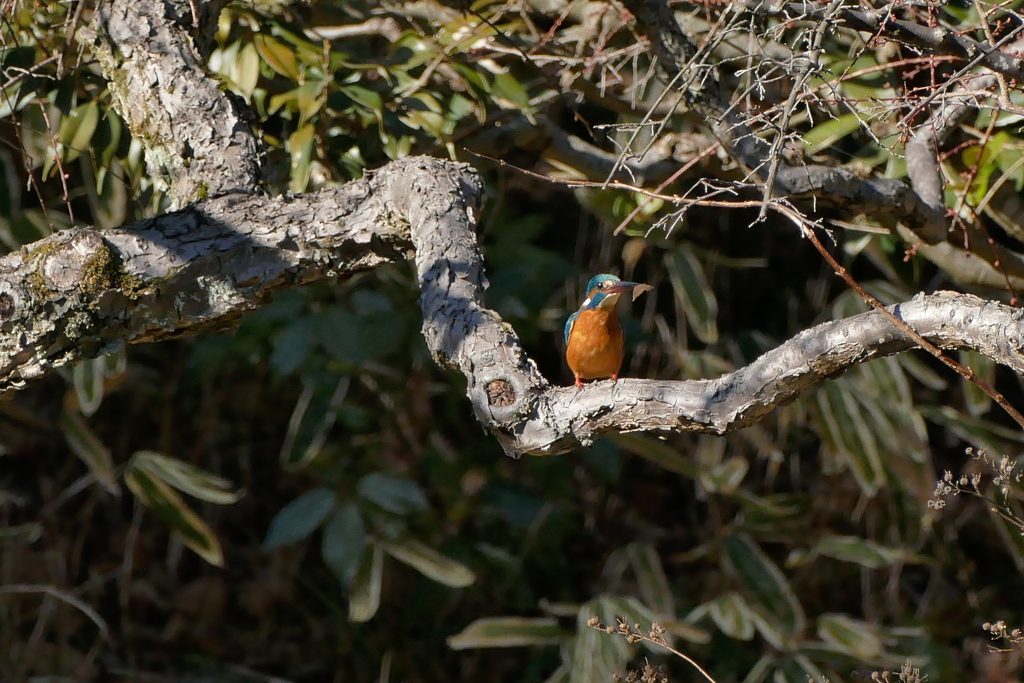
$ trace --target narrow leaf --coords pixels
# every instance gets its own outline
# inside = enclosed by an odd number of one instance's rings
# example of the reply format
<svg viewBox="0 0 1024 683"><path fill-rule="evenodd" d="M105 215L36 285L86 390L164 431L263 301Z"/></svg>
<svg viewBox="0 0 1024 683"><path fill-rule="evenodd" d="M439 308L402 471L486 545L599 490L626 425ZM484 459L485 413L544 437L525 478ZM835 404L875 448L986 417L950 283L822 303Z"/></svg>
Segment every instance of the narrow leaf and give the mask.
<svg viewBox="0 0 1024 683"><path fill-rule="evenodd" d="M617 616L631 621L637 618L633 615L626 613L613 601L609 600L609 596L600 596L581 605L577 618L577 630L573 650L570 683L594 683L600 681L611 681L613 676L622 672L629 659L632 649L620 635L606 633L588 626L587 621L595 615L603 625L615 625Z"/></svg>
<svg viewBox="0 0 1024 683"><path fill-rule="evenodd" d="M986 355L971 351L960 351L960 364L971 369L977 377L991 386L995 385L996 362ZM973 382L961 377L960 381L963 388L966 409L968 414L978 419L991 409L992 399L980 388Z"/></svg>
<svg viewBox="0 0 1024 683"><path fill-rule="evenodd" d="M254 35L254 43L257 50L265 62L278 73L296 82L300 79L300 75L295 52L292 48L263 33Z"/></svg>
<svg viewBox="0 0 1024 683"><path fill-rule="evenodd" d="M626 551L630 564L637 579L637 583L644 603L658 616L664 618L674 617L675 613L674 597L666 575L663 569L661 558L654 546L648 543L632 543L627 546Z"/></svg>
<svg viewBox="0 0 1024 683"><path fill-rule="evenodd" d="M291 159L289 190L293 192L305 192L309 179L311 170L311 164L315 140L314 135L314 128L312 124L306 124L293 133L289 138L287 145Z"/></svg>
<svg viewBox="0 0 1024 683"><path fill-rule="evenodd" d="M557 621L553 618L492 617L479 619L471 623L459 633L446 639L449 647L455 650L504 647L516 647L559 644L562 634Z"/></svg>
<svg viewBox="0 0 1024 683"><path fill-rule="evenodd" d="M303 388L293 410L281 449L280 458L282 464L286 469L295 470L304 467L317 457L326 441L328 433L335 423L338 410L347 394L351 379L346 374L335 381L333 376L303 379Z"/></svg>
<svg viewBox="0 0 1024 683"><path fill-rule="evenodd" d="M359 480L357 487L360 496L391 512L398 514L403 514L427 509L428 503L426 496L418 484L408 479L384 473L377 472L366 475Z"/></svg>
<svg viewBox="0 0 1024 683"><path fill-rule="evenodd" d="M725 635L738 640L748 641L752 639L755 631L754 621L751 608L740 594L730 592L720 596L710 603L708 612L715 624Z"/></svg>
<svg viewBox="0 0 1024 683"><path fill-rule="evenodd" d="M350 503L337 507L325 526L322 541L322 558L346 588L350 585L359 566L365 543L365 530L363 520L356 505Z"/></svg>
<svg viewBox="0 0 1024 683"><path fill-rule="evenodd" d="M813 553L856 564L873 569L889 566L898 562L906 562L913 559L911 555L901 549L886 547L864 538L852 536L828 535L819 541L813 549Z"/></svg>
<svg viewBox="0 0 1024 683"><path fill-rule="evenodd" d="M461 588L472 584L475 580L475 576L471 569L460 563L442 554L419 541L412 539L404 539L397 541L380 542L381 547L390 555L401 562L412 567L428 578L453 588Z"/></svg>
<svg viewBox="0 0 1024 683"><path fill-rule="evenodd" d="M817 621L817 633L824 641L834 644L853 658L861 662L870 662L875 660L884 653L884 646L879 636L873 627L865 622L852 618L845 614L822 614Z"/></svg>
<svg viewBox="0 0 1024 683"><path fill-rule="evenodd" d="M850 113L826 121L814 127L803 136L803 140L806 151L810 154L816 154L825 150L843 138L859 130L860 122L858 114Z"/></svg>
<svg viewBox="0 0 1024 683"><path fill-rule="evenodd" d="M697 468L692 459L684 455L672 446L656 437L638 434L617 434L609 437L615 444L664 468L690 478L697 477Z"/></svg>
<svg viewBox="0 0 1024 683"><path fill-rule="evenodd" d="M174 489L161 479L143 468L134 468L131 460L124 476L125 483L145 507L153 512L176 532L187 546L212 565L223 566L223 555L219 542L211 529L185 502Z"/></svg>
<svg viewBox="0 0 1024 683"><path fill-rule="evenodd" d="M37 521L33 521L13 526L4 526L0 527L0 544L11 543L18 543L31 544L36 542L42 537L44 529L42 523Z"/></svg>
<svg viewBox="0 0 1024 683"><path fill-rule="evenodd" d="M383 552L380 546L376 544L370 544L365 550L355 578L349 600L349 620L358 623L364 623L370 620L376 613L379 607L383 575Z"/></svg>
<svg viewBox="0 0 1024 683"><path fill-rule="evenodd" d="M94 414L101 405L104 394L104 373L105 363L104 356L80 362L75 365L72 371L73 385L79 409L84 416L88 417Z"/></svg>
<svg viewBox="0 0 1024 683"><path fill-rule="evenodd" d="M282 508L271 522L262 548L266 551L303 540L322 524L335 504L336 498L335 493L323 486L312 490L292 501Z"/></svg>
<svg viewBox="0 0 1024 683"><path fill-rule="evenodd" d="M784 635L791 638L797 636L805 627L805 617L801 606L792 588L782 572L746 534L732 534L726 541L726 553L730 567L758 604L769 614L775 617L775 622L784 629Z"/></svg>
<svg viewBox="0 0 1024 683"><path fill-rule="evenodd" d="M238 52L231 66L229 77L243 97L247 100L251 98L258 82L260 63L259 55L255 45L251 43L241 48Z"/></svg>
<svg viewBox="0 0 1024 683"><path fill-rule="evenodd" d="M180 491L201 500L216 504L232 504L238 501L245 492L230 490L234 487L231 481L175 458L168 457L153 451L138 451L132 457L133 467L145 469Z"/></svg>
<svg viewBox="0 0 1024 683"><path fill-rule="evenodd" d="M65 161L71 161L78 157L81 152L87 149L99 122L100 117L99 108L95 101L91 101L77 107L67 116L61 120L60 127L57 138L64 150L63 157Z"/></svg>
<svg viewBox="0 0 1024 683"><path fill-rule="evenodd" d="M111 453L99 440L80 416L73 412L64 412L59 421L59 426L67 443L74 453L86 464L92 474L105 490L112 495L120 495L120 488L116 481Z"/></svg>
<svg viewBox="0 0 1024 683"><path fill-rule="evenodd" d="M718 311L716 298L706 276L701 262L688 244L682 244L674 253L666 255L666 264L675 297L694 333L704 344L711 344L718 340L718 332L716 320Z"/></svg>

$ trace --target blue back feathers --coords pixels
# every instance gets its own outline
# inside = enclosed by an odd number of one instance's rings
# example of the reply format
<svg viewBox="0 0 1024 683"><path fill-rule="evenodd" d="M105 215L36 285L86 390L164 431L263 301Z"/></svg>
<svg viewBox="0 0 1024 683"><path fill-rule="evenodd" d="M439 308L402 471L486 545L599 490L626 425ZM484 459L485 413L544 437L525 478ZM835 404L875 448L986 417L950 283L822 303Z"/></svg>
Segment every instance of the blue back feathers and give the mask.
<svg viewBox="0 0 1024 683"><path fill-rule="evenodd" d="M578 316L578 311L571 314L568 318L565 324L564 331L564 340L567 346L568 345L569 337L573 326Z"/></svg>

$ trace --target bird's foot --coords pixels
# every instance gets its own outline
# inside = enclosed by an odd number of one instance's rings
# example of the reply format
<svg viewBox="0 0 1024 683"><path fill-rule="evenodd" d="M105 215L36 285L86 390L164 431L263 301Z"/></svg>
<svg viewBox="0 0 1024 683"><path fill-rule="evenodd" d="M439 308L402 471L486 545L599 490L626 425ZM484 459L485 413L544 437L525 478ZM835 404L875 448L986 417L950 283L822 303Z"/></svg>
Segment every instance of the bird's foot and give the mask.
<svg viewBox="0 0 1024 683"><path fill-rule="evenodd" d="M575 375L575 387L579 390L583 388L583 382L580 376L579 375Z"/></svg>

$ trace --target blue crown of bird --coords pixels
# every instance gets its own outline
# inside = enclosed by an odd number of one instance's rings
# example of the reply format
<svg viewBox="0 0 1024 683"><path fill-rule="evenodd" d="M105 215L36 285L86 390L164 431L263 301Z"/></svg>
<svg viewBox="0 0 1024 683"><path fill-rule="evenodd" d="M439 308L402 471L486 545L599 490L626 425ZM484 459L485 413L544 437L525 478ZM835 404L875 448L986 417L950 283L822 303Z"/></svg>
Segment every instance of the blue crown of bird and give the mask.
<svg viewBox="0 0 1024 683"><path fill-rule="evenodd" d="M632 289L634 293L633 298L651 286L641 283L624 281L611 274L600 274L593 277L587 285L584 300L579 309L567 319L564 330L567 362L574 375L576 388L583 388L583 380L610 378L614 381L618 379L623 357L623 336L615 308L621 294Z"/></svg>

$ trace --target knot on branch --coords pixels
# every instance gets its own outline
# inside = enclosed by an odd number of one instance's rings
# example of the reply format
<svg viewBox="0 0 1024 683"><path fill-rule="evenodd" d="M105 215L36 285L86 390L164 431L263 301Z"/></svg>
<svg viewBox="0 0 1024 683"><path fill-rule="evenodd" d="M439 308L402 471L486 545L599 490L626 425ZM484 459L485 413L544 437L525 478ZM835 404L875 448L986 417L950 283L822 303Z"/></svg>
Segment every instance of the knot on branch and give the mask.
<svg viewBox="0 0 1024 683"><path fill-rule="evenodd" d="M94 231L88 230L68 231L63 241L52 242L32 252L30 258L38 260L35 272L37 279L36 285L56 291L63 292L78 290L88 293L102 291L111 287L113 278L114 260L109 248L101 236Z"/></svg>
<svg viewBox="0 0 1024 683"><path fill-rule="evenodd" d="M488 404L493 407L506 407L515 403L516 399L516 393L514 387L509 381L502 379L498 379L490 382L485 386L485 391L487 395Z"/></svg>

